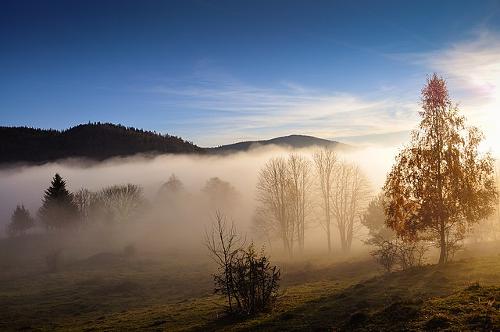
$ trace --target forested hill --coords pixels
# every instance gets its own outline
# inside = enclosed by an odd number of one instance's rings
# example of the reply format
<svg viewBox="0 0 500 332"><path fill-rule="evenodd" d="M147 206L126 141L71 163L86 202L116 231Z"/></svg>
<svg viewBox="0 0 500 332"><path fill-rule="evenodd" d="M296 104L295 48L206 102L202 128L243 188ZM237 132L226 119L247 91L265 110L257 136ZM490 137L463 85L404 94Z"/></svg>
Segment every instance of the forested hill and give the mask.
<svg viewBox="0 0 500 332"><path fill-rule="evenodd" d="M65 158L76 157L87 158L93 160L103 160L111 157L122 156L128 156L140 153L203 153L203 149L178 137L167 135L162 135L155 132L149 131L107 123L90 123L73 127L63 131L39 129L24 127L0 127L0 163L24 162L41 163Z"/></svg>

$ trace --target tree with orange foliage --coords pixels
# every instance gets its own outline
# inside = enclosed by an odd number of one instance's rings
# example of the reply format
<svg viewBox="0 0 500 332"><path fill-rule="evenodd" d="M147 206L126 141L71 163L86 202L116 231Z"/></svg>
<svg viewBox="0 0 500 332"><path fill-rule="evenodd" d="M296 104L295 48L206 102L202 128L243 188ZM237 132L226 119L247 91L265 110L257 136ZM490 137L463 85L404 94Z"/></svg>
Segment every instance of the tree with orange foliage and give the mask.
<svg viewBox="0 0 500 332"><path fill-rule="evenodd" d="M384 186L384 207L387 218L387 225L403 238L412 241L424 238L432 240L440 250L439 264L446 263L471 226L493 213L497 194L494 176L494 159L488 154L481 154L477 149L484 136L478 128L465 126L465 118L459 114L459 110L450 100L445 80L435 74L427 80L422 92L422 102L421 121L417 130L413 132L410 144L400 152Z"/></svg>

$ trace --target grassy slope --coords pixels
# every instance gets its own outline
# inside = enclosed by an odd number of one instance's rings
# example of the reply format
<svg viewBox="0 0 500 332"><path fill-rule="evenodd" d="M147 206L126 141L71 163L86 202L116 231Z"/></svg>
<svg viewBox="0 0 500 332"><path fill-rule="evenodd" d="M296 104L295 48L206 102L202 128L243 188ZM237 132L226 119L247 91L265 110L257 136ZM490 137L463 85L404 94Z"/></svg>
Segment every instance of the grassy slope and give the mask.
<svg viewBox="0 0 500 332"><path fill-rule="evenodd" d="M167 266L136 262L106 265L107 271L85 267L71 267L60 273L2 280L0 288L0 329L81 330L126 330L135 329L158 330L325 330L330 329L400 330L448 328L452 330L483 329L493 330L500 327L499 301L500 285L500 256L470 259L452 263L443 268L428 266L418 270L381 275L372 263L364 262L338 264L322 268L307 266L285 268L284 285L285 291L275 312L244 320L234 321L223 317L222 301L210 294L210 283L199 281L204 272L192 267L179 267L175 275L167 276Z"/></svg>

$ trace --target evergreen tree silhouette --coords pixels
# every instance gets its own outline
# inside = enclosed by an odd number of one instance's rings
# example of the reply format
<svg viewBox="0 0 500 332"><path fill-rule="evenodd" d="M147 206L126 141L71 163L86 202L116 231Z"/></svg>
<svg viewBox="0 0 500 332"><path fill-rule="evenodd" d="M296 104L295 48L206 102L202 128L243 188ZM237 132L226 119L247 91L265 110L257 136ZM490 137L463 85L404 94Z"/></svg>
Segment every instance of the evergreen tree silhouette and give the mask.
<svg viewBox="0 0 500 332"><path fill-rule="evenodd" d="M28 210L22 205L17 205L17 206L13 213L11 217L11 221L8 226L7 233L9 236L13 236L22 235L28 230L34 226L34 220L31 216Z"/></svg>
<svg viewBox="0 0 500 332"><path fill-rule="evenodd" d="M66 189L66 183L59 174L56 173L49 188L45 190L43 199L42 200L43 204L39 211L39 215L42 222L48 229L58 229L67 227L74 224L77 219L77 209L72 199L72 194Z"/></svg>

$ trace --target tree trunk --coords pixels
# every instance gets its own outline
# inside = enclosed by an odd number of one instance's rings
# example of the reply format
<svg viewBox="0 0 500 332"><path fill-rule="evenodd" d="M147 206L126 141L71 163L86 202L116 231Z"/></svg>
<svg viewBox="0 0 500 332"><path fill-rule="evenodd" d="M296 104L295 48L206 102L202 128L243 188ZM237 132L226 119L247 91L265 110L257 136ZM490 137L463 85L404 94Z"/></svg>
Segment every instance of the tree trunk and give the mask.
<svg viewBox="0 0 500 332"><path fill-rule="evenodd" d="M440 250L439 265L442 265L446 263L447 262L447 258L446 241L445 230L444 223L445 222L441 221L440 234Z"/></svg>
<svg viewBox="0 0 500 332"><path fill-rule="evenodd" d="M283 231L282 233L282 237L283 247L286 253L289 254L289 245L287 237L285 233Z"/></svg>
<svg viewBox="0 0 500 332"><path fill-rule="evenodd" d="M338 222L337 225L338 225L339 235L342 253L346 254L348 250L347 247L347 240L346 235L345 223L342 222Z"/></svg>
<svg viewBox="0 0 500 332"><path fill-rule="evenodd" d="M328 251L328 253L331 253L331 236L330 223L330 219L328 215L327 217L326 227L327 233Z"/></svg>

